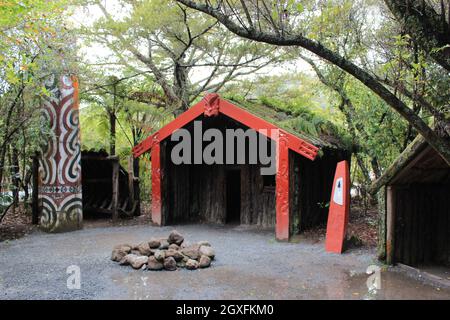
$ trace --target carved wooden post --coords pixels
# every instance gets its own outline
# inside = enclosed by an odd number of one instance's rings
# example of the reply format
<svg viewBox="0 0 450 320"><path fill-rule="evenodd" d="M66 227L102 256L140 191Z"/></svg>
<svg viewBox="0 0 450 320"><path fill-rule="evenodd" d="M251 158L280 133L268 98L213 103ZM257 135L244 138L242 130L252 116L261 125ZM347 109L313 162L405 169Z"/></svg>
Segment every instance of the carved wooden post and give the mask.
<svg viewBox="0 0 450 320"><path fill-rule="evenodd" d="M289 152L287 136L284 132L280 131L278 140L277 151L277 162L276 185L276 239L282 241L289 241Z"/></svg>
<svg viewBox="0 0 450 320"><path fill-rule="evenodd" d="M58 232L74 230L82 228L82 218L81 167L81 158L79 134L78 91L78 83L76 77L64 75L51 75L45 83L47 90L50 94L43 105L42 110L42 118L47 126L42 128L46 137L40 162L39 175L40 179L39 183L40 223L42 229L49 232Z"/></svg>

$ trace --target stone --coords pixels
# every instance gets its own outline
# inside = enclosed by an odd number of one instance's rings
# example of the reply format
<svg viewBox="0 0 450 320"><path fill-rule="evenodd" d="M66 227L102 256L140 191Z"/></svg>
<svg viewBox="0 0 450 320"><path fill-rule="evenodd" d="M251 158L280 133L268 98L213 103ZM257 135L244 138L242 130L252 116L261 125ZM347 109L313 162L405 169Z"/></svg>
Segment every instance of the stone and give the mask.
<svg viewBox="0 0 450 320"><path fill-rule="evenodd" d="M165 253L165 256L168 257L172 257L177 261L179 261L183 260L183 256L184 257L182 253L176 250L172 249L168 249Z"/></svg>
<svg viewBox="0 0 450 320"><path fill-rule="evenodd" d="M150 249L157 249L159 248L161 244L160 240L153 238L148 242L148 244Z"/></svg>
<svg viewBox="0 0 450 320"><path fill-rule="evenodd" d="M173 271L177 269L177 265L175 259L172 257L168 257L164 259L164 269L168 270L169 271Z"/></svg>
<svg viewBox="0 0 450 320"><path fill-rule="evenodd" d="M134 254L130 253L131 254L128 254L122 258L122 260L118 263L121 265L127 265L131 264L131 261L140 256Z"/></svg>
<svg viewBox="0 0 450 320"><path fill-rule="evenodd" d="M184 240L184 238L178 231L174 230L169 234L168 240L169 244L173 244L174 243L178 245L181 245Z"/></svg>
<svg viewBox="0 0 450 320"><path fill-rule="evenodd" d="M141 243L138 247L138 251L139 251L141 255L147 256L151 255L151 250L149 246L149 244L144 242L145 243Z"/></svg>
<svg viewBox="0 0 450 320"><path fill-rule="evenodd" d="M113 249L118 249L122 251L124 251L128 254L132 250L132 246L128 244L118 244L120 245L116 245Z"/></svg>
<svg viewBox="0 0 450 320"><path fill-rule="evenodd" d="M169 243L167 240L168 239L161 239L159 249L162 250L167 250L170 244Z"/></svg>
<svg viewBox="0 0 450 320"><path fill-rule="evenodd" d="M173 243L169 245L168 249L179 250L180 248L177 244Z"/></svg>
<svg viewBox="0 0 450 320"><path fill-rule="evenodd" d="M186 268L190 270L193 270L198 269L199 265L198 261L191 259L189 259L186 263Z"/></svg>
<svg viewBox="0 0 450 320"><path fill-rule="evenodd" d="M182 254L190 258L191 259L197 260L199 257L200 256L199 251L199 246L197 245L191 245L191 246L184 248L181 251Z"/></svg>
<svg viewBox="0 0 450 320"><path fill-rule="evenodd" d="M182 261L180 261L176 263L177 267L180 268L185 268L186 266L186 262Z"/></svg>
<svg viewBox="0 0 450 320"><path fill-rule="evenodd" d="M200 255L205 255L212 259L214 259L215 255L215 252L213 248L209 246L206 246L202 245L201 247L200 245L199 251L198 249Z"/></svg>
<svg viewBox="0 0 450 320"><path fill-rule="evenodd" d="M141 255L140 251L138 249L135 249L131 250L130 254L139 255L137 256Z"/></svg>
<svg viewBox="0 0 450 320"><path fill-rule="evenodd" d="M136 257L130 258L129 261L130 265L135 269L139 269L146 264L147 264L148 260L148 257L146 256L138 256Z"/></svg>
<svg viewBox="0 0 450 320"><path fill-rule="evenodd" d="M200 241L196 243L200 246L207 246L211 247L210 243L207 241Z"/></svg>
<svg viewBox="0 0 450 320"><path fill-rule="evenodd" d="M113 249L111 256L111 260L114 261L119 262L129 253L119 248L116 249Z"/></svg>
<svg viewBox="0 0 450 320"><path fill-rule="evenodd" d="M154 271L158 270L162 270L164 267L163 263L159 262L154 256L150 256L149 258L148 256L147 268L148 270L152 270Z"/></svg>
<svg viewBox="0 0 450 320"><path fill-rule="evenodd" d="M161 262L163 262L165 258L165 251L161 250L156 250L153 256L155 257L155 259Z"/></svg>
<svg viewBox="0 0 450 320"><path fill-rule="evenodd" d="M211 259L207 256L206 255L202 255L200 258L199 263L199 267L201 268L205 268L209 267L211 263Z"/></svg>
<svg viewBox="0 0 450 320"><path fill-rule="evenodd" d="M179 247L182 249L190 246L190 243L186 241L184 241Z"/></svg>

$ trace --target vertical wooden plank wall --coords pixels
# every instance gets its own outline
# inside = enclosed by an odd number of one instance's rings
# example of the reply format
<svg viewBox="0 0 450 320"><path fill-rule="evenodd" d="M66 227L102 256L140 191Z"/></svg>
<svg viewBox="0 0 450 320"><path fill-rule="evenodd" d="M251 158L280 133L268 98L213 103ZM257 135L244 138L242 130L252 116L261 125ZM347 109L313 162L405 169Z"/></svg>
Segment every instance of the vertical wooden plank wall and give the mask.
<svg viewBox="0 0 450 320"><path fill-rule="evenodd" d="M417 266L424 264L438 264L449 265L450 259L450 208L448 198L450 191L450 186L436 185L420 185L408 186L394 186L395 192L387 196L387 219L393 219L393 237L391 246L393 247L393 256L391 263L401 262L408 265ZM389 211L395 212L391 218ZM389 247L389 240L386 245L387 251ZM394 203L389 205L390 200ZM389 230L386 235L389 236Z"/></svg>

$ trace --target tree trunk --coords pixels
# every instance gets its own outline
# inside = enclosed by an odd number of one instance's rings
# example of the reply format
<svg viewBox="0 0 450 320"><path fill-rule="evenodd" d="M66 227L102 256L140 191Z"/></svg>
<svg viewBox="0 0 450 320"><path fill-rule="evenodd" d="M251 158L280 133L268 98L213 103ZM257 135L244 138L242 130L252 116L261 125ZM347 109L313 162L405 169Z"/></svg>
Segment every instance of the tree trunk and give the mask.
<svg viewBox="0 0 450 320"><path fill-rule="evenodd" d="M11 155L11 174L13 189L13 199L14 207L18 206L19 201L19 197L20 185L19 186L20 178L20 174L19 161L18 152L17 148L13 147L12 146Z"/></svg>
<svg viewBox="0 0 450 320"><path fill-rule="evenodd" d="M446 138L440 137L417 115L402 101L398 98L373 76L368 72L359 67L354 63L335 52L325 47L319 42L306 38L302 34L281 36L280 34L264 32L251 28L237 25L228 15L221 12L219 8L214 7L210 5L199 4L194 1L188 0L177 0L177 1L197 10L201 11L215 18L232 32L241 37L256 41L279 46L296 46L301 47L315 54L352 75L375 93L412 125L441 156L450 166L450 143Z"/></svg>
<svg viewBox="0 0 450 320"><path fill-rule="evenodd" d="M114 156L116 153L116 120L115 115L113 111L108 111L110 127L110 156Z"/></svg>
<svg viewBox="0 0 450 320"><path fill-rule="evenodd" d="M450 45L450 34L447 22L438 15L432 7L422 0L384 0L389 9L406 31L426 52L432 56L435 61L448 71L450 71L450 47L445 47Z"/></svg>

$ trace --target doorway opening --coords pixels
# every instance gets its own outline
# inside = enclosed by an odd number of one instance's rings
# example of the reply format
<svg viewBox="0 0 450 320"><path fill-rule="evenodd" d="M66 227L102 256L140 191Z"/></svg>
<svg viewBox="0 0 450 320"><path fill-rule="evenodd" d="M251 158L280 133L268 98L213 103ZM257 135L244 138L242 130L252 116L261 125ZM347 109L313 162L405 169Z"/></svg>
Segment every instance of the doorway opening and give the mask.
<svg viewBox="0 0 450 320"><path fill-rule="evenodd" d="M241 194L241 170L228 170L226 173L226 224L240 224Z"/></svg>

